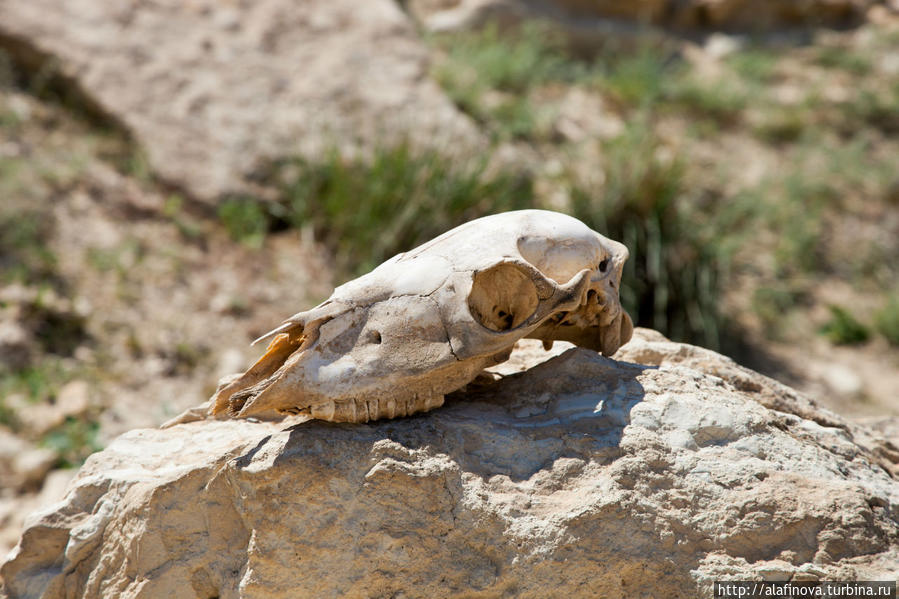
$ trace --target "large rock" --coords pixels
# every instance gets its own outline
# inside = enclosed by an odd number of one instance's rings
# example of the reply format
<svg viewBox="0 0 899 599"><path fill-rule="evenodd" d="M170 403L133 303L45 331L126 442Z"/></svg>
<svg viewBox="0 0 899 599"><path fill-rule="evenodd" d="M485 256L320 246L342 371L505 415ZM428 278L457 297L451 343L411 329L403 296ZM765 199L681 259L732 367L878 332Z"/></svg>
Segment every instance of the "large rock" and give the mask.
<svg viewBox="0 0 899 599"><path fill-rule="evenodd" d="M333 146L364 150L408 138L423 145L476 146L481 140L471 121L457 110L427 74L427 51L406 15L392 0L333 0L229 2L198 0L192 2L73 0L0 0L0 45L36 67L42 57L51 57L73 86L77 86L98 109L125 125L145 148L151 165L161 177L198 197L210 198L243 188L243 179L265 160L288 154L317 155Z"/></svg>
<svg viewBox="0 0 899 599"><path fill-rule="evenodd" d="M457 394L443 408L417 417L357 426L304 422L202 421L128 433L88 460L61 503L35 515L1 572L10 597L442 597L709 597L713 579L894 579L899 573L899 485L890 475L896 449L783 387L712 352L670 342L642 330L621 355L650 361L651 366L607 359L587 350L571 349L551 358L530 346L504 367L507 375Z"/></svg>

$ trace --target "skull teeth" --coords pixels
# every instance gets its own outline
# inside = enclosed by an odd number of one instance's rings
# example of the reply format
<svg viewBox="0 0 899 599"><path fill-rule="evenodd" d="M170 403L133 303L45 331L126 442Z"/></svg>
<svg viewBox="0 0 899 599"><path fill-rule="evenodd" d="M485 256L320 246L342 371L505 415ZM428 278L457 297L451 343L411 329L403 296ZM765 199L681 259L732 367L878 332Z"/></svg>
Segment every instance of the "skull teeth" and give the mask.
<svg viewBox="0 0 899 599"><path fill-rule="evenodd" d="M443 405L444 396L431 394L402 399L391 398L371 399L357 399L330 401L309 407L308 412L313 418L333 422L362 423L387 418L393 418L411 415L415 413L428 411Z"/></svg>

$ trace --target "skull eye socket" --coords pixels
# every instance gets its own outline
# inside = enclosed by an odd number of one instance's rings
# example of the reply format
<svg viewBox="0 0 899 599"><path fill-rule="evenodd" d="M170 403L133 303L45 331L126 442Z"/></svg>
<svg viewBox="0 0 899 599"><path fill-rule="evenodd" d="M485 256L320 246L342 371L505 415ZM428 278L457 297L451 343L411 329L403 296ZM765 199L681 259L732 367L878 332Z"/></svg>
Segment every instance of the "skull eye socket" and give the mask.
<svg viewBox="0 0 899 599"><path fill-rule="evenodd" d="M598 267L599 267L600 272L604 273L607 271L609 264L609 260L610 259L606 258L600 262Z"/></svg>
<svg viewBox="0 0 899 599"><path fill-rule="evenodd" d="M529 276L519 268L511 264L500 264L486 270L476 273L472 285L472 289L468 299L469 309L475 320L484 327L497 332L508 331L518 326L535 312L539 302L536 286Z"/></svg>

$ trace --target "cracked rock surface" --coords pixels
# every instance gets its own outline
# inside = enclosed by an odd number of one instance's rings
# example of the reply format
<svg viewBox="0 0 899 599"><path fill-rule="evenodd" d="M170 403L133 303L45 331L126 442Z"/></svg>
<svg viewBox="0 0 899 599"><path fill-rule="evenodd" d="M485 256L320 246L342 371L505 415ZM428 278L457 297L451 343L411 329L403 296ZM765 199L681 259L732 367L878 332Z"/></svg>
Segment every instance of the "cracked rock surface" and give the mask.
<svg viewBox="0 0 899 599"><path fill-rule="evenodd" d="M895 447L794 392L711 351L667 341L656 333L640 329L613 361L588 350L557 347L548 355L534 342L523 343L492 381L487 377L448 398L445 407L417 417L355 425L296 420L278 422L200 421L127 433L87 461L62 502L31 517L21 541L0 571L8 597L223 597L710 597L712 579L894 579L899 573L899 486L891 474L897 464Z"/></svg>

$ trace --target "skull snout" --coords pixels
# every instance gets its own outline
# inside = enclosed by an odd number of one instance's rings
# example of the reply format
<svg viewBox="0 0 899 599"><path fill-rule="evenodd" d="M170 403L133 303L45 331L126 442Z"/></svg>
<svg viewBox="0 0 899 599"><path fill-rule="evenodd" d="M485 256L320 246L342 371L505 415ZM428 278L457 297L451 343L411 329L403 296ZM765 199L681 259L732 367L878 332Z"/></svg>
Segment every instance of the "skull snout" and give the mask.
<svg viewBox="0 0 899 599"><path fill-rule="evenodd" d="M603 289L601 285L596 285L598 286L588 289L584 309L597 315L598 319L598 324L603 327L608 326L617 318L621 311L620 303L616 292Z"/></svg>

